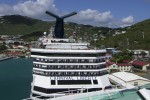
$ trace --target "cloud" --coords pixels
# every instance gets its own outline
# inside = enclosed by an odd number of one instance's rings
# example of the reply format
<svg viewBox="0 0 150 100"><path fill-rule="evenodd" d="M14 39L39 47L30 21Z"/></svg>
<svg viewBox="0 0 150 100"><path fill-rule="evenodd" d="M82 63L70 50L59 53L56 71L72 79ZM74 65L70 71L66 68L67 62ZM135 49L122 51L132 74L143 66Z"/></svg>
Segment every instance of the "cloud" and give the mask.
<svg viewBox="0 0 150 100"><path fill-rule="evenodd" d="M79 16L81 20L94 20L96 23L96 21L99 22L103 22L101 23L105 22L103 23L107 22L112 19L112 15L111 15L110 11L102 13L98 12L100 11L88 9L84 11L80 11L78 15Z"/></svg>
<svg viewBox="0 0 150 100"><path fill-rule="evenodd" d="M126 17L122 19L119 26L121 27L132 26L130 25L134 24L134 17L130 15L131 16Z"/></svg>
<svg viewBox="0 0 150 100"><path fill-rule="evenodd" d="M26 0L28 1L21 2L14 5L2 4L0 4L0 16L6 15L10 15L17 14L34 18L36 18L44 20L50 20L54 19L55 20L54 18L47 15L45 13L46 10L50 11L56 14L58 14L58 12L61 12L57 8L54 2L54 0ZM65 19L65 21L69 21L81 24L87 24L97 26L103 26L114 27L127 26L133 24L134 20L133 16L129 16L121 20L117 19L114 18L111 12L111 11L100 12L100 11L92 9L85 9L87 10L82 10L78 12L78 14L69 18ZM63 13L61 14L63 15L69 13L67 12Z"/></svg>
<svg viewBox="0 0 150 100"><path fill-rule="evenodd" d="M57 9L54 3L54 0L29 0L22 3L19 3L15 5L11 6L12 5L0 4L0 14L1 16L4 15L18 14L32 17L36 18L40 18L43 17L45 11L48 10L52 12L56 12L57 10Z"/></svg>
<svg viewBox="0 0 150 100"><path fill-rule="evenodd" d="M74 17L74 20L77 20L75 21L79 23L90 24L94 24L94 23L100 26L103 25L107 25L113 18L113 16L112 16L110 11L102 12L102 13L97 10L96 10L89 9L85 10L78 12L78 15Z"/></svg>
<svg viewBox="0 0 150 100"><path fill-rule="evenodd" d="M1 16L5 15L9 13L12 14L13 11L11 6L4 4L0 4L0 16Z"/></svg>
<svg viewBox="0 0 150 100"><path fill-rule="evenodd" d="M125 24L131 24L135 21L134 20L133 16L129 16L127 17L122 19L122 22Z"/></svg>

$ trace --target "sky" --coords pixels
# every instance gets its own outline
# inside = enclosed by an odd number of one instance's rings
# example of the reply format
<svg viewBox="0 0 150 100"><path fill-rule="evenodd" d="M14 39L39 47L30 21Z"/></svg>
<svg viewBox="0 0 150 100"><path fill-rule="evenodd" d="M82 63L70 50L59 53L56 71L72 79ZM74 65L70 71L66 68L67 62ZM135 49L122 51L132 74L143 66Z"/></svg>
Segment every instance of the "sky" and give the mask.
<svg viewBox="0 0 150 100"><path fill-rule="evenodd" d="M150 0L1 0L0 3L0 16L17 14L30 17L39 19L44 20L50 20L48 21L55 20L55 19L45 14L46 9L47 10L54 13L59 15L60 16L76 11L78 14L69 18L65 19L66 22L73 22L81 24L85 24L97 26L116 27L122 27L132 25L136 23L150 18Z"/></svg>

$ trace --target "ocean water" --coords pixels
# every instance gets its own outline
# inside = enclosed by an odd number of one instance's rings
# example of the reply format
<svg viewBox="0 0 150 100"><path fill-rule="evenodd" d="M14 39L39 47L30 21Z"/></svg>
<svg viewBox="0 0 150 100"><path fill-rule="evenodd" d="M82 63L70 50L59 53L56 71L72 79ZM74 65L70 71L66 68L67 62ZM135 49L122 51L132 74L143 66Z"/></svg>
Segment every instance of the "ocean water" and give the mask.
<svg viewBox="0 0 150 100"><path fill-rule="evenodd" d="M21 100L29 97L30 95L31 88L32 74L32 59L20 58L16 59L11 59L3 61L0 61L0 100Z"/></svg>

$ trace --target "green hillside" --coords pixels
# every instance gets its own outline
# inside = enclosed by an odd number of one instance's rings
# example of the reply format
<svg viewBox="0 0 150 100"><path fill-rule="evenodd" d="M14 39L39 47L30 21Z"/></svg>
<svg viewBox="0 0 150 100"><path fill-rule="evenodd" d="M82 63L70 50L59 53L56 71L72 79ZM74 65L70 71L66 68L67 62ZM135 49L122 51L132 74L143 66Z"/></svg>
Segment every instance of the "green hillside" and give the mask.
<svg viewBox="0 0 150 100"><path fill-rule="evenodd" d="M30 18L18 15L12 15L10 16L2 16L0 19L0 35L4 34L7 35L7 34L10 35L19 35L17 34L22 35L27 34L37 31L42 31L46 30L49 26L47 22L42 21L35 19Z"/></svg>
<svg viewBox="0 0 150 100"><path fill-rule="evenodd" d="M113 29L113 33L111 34L104 40L103 41L99 40L97 44L98 46L103 45L105 45L107 47L117 47L121 49L127 48L130 49L143 49L150 50L150 19L143 21L129 27L116 29ZM120 31L118 32L125 31L126 31L126 33L114 36L112 36L115 32L116 31Z"/></svg>
<svg viewBox="0 0 150 100"><path fill-rule="evenodd" d="M0 19L0 35L26 35L22 38L25 38L29 40L33 40L38 38L37 37L41 36L44 31L45 31L49 32L50 28L55 25L55 22L48 22L35 19L18 15L11 15L9 16L2 16ZM108 34L109 28L101 27L95 27L88 25L84 25L73 23L65 23L64 29L65 27L65 33L66 37L69 37L74 31L76 32L78 37L76 38L82 38L83 41L88 40L89 40L89 42L95 38L95 35L92 34L101 34L106 35L107 32ZM97 32L100 30L101 30L101 32ZM89 37L91 38L88 38Z"/></svg>
<svg viewBox="0 0 150 100"><path fill-rule="evenodd" d="M65 29L65 36L68 37L74 32L76 32L76 38L79 40L89 42L93 45L95 45L98 47L116 47L120 49L128 48L131 49L145 49L149 50L150 48L150 19L143 21L129 27L121 28L116 28L116 29L104 27L97 27L89 25L85 25L67 22L64 27ZM44 31L49 32L50 28L55 25L55 22L48 22L35 19L18 15L10 15L8 16L1 16L0 19L0 35L24 35L23 38L29 41L34 40L41 36ZM117 34L115 33L123 33L121 34L115 35Z"/></svg>

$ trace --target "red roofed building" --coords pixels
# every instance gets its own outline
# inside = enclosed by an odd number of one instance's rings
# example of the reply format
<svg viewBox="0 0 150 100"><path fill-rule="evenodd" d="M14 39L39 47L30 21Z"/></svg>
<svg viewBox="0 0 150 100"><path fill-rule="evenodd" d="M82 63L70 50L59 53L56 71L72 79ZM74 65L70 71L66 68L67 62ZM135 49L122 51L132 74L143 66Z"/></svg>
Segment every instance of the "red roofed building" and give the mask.
<svg viewBox="0 0 150 100"><path fill-rule="evenodd" d="M121 71L126 72L124 71L128 72L132 72L132 68L133 68L132 64L126 63L117 63L111 62L107 62L106 65L107 67L109 72L115 71L119 71L123 72Z"/></svg>
<svg viewBox="0 0 150 100"><path fill-rule="evenodd" d="M150 63L136 60L132 62L132 66L136 69L146 71L150 70Z"/></svg>
<svg viewBox="0 0 150 100"><path fill-rule="evenodd" d="M21 52L6 52L5 54L8 56L16 56L14 57L19 56L23 56L25 55Z"/></svg>

